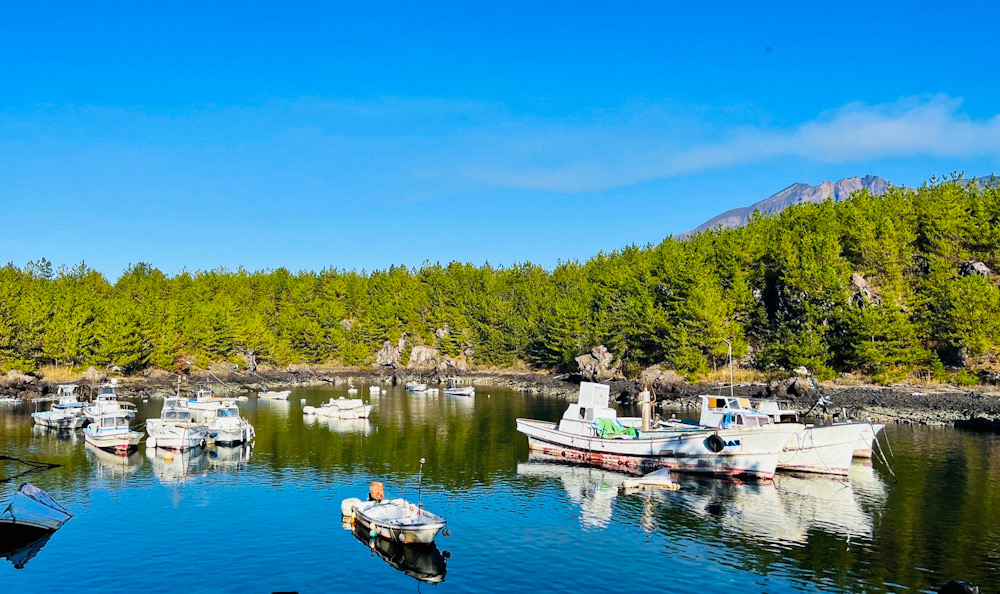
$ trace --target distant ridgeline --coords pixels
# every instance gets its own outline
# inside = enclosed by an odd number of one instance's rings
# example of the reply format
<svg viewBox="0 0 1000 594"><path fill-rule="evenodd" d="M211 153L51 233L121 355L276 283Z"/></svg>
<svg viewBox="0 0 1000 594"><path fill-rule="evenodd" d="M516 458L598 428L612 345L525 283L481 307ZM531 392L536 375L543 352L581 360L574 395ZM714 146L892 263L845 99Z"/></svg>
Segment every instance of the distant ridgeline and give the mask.
<svg viewBox="0 0 1000 594"><path fill-rule="evenodd" d="M1000 358L1000 296L995 277L1000 249L1000 192L994 179L970 183L960 179L926 184L916 190L883 186L879 195L862 188L847 200L796 204L775 215L752 214L744 227L703 231L681 242L670 237L657 246L633 247L545 270L530 264L499 268L455 263L363 273L328 270L316 273L212 271L168 277L144 263L132 267L114 284L83 266L55 271L46 260L0 269L0 369L31 370L42 364L116 366L130 372L151 366L170 370L222 361L241 363L252 353L262 363L282 365L298 362L369 366L389 362L405 365L411 355L463 364L502 367L526 363L549 369L575 369L575 357L603 343L629 375L655 362L698 376L725 352L724 338L732 340L736 357L758 369L806 367L821 375L858 370L890 381L914 373L968 382Z"/></svg>

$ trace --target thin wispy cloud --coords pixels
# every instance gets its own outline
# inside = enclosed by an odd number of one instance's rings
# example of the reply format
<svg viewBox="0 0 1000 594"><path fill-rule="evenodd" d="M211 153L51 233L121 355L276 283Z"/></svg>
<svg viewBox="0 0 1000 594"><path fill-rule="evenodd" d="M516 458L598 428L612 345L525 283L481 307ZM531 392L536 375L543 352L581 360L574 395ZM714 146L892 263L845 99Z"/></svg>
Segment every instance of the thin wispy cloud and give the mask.
<svg viewBox="0 0 1000 594"><path fill-rule="evenodd" d="M1000 155L1000 114L986 119L974 119L961 111L961 100L942 95L922 98L905 98L891 104L871 105L853 103L820 115L814 120L783 128L770 127L758 124L736 126L718 132L719 139L689 143L668 134L657 145L644 130L642 118L633 119L633 127L612 131L599 129L589 138L582 131L543 132L536 138L523 138L524 146L512 164L494 164L468 168L465 172L483 183L515 188L545 190L566 193L594 192L715 169L761 162L774 158L791 157L822 163L842 163L875 159L917 157L962 158ZM556 150L554 139L559 136L575 140ZM550 164L541 167L532 162L535 157ZM535 155L525 155L531 146L539 147ZM657 122L647 122L651 127L660 128Z"/></svg>

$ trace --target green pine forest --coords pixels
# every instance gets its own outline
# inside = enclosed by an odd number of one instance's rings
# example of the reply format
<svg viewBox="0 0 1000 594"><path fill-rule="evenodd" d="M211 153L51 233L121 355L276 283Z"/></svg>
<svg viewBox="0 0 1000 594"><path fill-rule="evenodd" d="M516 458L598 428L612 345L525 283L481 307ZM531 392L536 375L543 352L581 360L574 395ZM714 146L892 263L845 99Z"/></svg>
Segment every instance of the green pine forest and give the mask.
<svg viewBox="0 0 1000 594"><path fill-rule="evenodd" d="M43 366L119 368L129 374L152 368L174 371L226 361L242 365L251 350L261 364L277 366L304 363L370 368L384 342L406 337L403 363L413 345L433 345L443 355L466 358L474 368L531 368L559 371L576 370L574 357L605 344L628 376L656 363L698 379L725 357L727 338L740 365L764 372L806 367L820 378L853 371L884 382L916 377L973 384L996 369L1000 352L1000 292L994 275L971 272L969 263L979 262L996 271L1000 247L1000 189L995 179L971 181L953 176L912 189L894 188L879 197L861 191L847 201L796 205L774 216L755 215L745 228L707 232L686 239L598 254L585 262L562 262L551 271L529 263L500 267L456 263L401 267L368 273L330 268L319 272L214 270L168 276L147 263L132 264L114 283L85 265L55 268L46 259L0 268L0 370L33 371Z"/></svg>

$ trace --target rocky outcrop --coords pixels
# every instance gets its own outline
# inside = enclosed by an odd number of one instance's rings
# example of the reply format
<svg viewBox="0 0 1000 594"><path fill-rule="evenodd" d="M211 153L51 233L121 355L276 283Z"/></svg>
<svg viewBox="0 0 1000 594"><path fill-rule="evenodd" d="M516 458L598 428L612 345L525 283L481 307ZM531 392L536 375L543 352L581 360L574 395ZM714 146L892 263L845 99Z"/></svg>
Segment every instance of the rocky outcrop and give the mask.
<svg viewBox="0 0 1000 594"><path fill-rule="evenodd" d="M97 383L105 381L107 377L106 373L98 370L94 366L90 366L83 374L83 379L90 383Z"/></svg>
<svg viewBox="0 0 1000 594"><path fill-rule="evenodd" d="M959 272L962 276L982 276L980 277L988 278L992 273L991 269L984 263L980 261L970 261L965 263L960 267Z"/></svg>
<svg viewBox="0 0 1000 594"><path fill-rule="evenodd" d="M678 393L686 384L684 378L672 370L667 370L658 365L654 365L647 368L640 373L638 380L641 386L649 386L658 394L669 393Z"/></svg>
<svg viewBox="0 0 1000 594"><path fill-rule="evenodd" d="M19 370L11 369L3 378L3 383L8 386L21 386L30 385L34 383L36 379L35 377L28 375Z"/></svg>
<svg viewBox="0 0 1000 594"><path fill-rule="evenodd" d="M407 369L432 369L436 368L439 361L439 354L437 349L433 347L425 345L417 345L412 348L407 365Z"/></svg>
<svg viewBox="0 0 1000 594"><path fill-rule="evenodd" d="M846 178L835 182L825 181L817 187L803 183L796 183L766 199L753 204L747 207L734 209L716 216L691 231L680 235L679 238L684 238L706 230L718 227L727 228L734 228L746 225L755 211L759 211L765 214L775 214L789 206L806 202L819 203L831 198L838 202L848 198L853 192L865 190L876 196L885 193L889 186L889 182L881 177L869 175L862 178L856 177Z"/></svg>
<svg viewBox="0 0 1000 594"><path fill-rule="evenodd" d="M614 362L613 355L602 345L594 348L590 353L578 356L575 360L578 364L582 378L586 381L591 381L596 382L613 379L619 377L618 370L618 366Z"/></svg>
<svg viewBox="0 0 1000 594"><path fill-rule="evenodd" d="M239 368L236 364L228 362L219 362L209 364L208 371L217 376L222 376L229 377L236 373Z"/></svg>
<svg viewBox="0 0 1000 594"><path fill-rule="evenodd" d="M852 293L850 300L852 304L858 307L864 307L870 304L877 305L881 305L881 301L868 282L860 273L855 272L850 275L849 287Z"/></svg>
<svg viewBox="0 0 1000 594"><path fill-rule="evenodd" d="M405 338L400 338L395 345L389 340L384 341L382 348L376 354L376 365L382 367L388 367L395 368L400 366L402 352L405 347Z"/></svg>
<svg viewBox="0 0 1000 594"><path fill-rule="evenodd" d="M443 373L462 372L467 372L469 368L468 362L464 356L453 357L445 356L438 366L438 370Z"/></svg>
<svg viewBox="0 0 1000 594"><path fill-rule="evenodd" d="M436 339L440 340L450 335L450 330L448 324L445 324L443 327L435 330L434 335Z"/></svg>

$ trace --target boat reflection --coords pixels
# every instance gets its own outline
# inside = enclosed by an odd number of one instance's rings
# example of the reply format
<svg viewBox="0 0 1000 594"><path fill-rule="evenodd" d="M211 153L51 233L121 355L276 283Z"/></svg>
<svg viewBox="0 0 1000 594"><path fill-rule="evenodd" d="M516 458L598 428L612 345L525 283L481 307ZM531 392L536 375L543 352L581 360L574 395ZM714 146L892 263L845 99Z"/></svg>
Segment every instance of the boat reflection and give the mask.
<svg viewBox="0 0 1000 594"><path fill-rule="evenodd" d="M210 447L207 453L208 461L208 465L213 468L222 469L242 469L250 459L253 449L253 445L244 443L234 446L218 446Z"/></svg>
<svg viewBox="0 0 1000 594"><path fill-rule="evenodd" d="M183 482L189 479L207 475L208 467L208 459L205 448L198 447L182 452L175 452L158 448L146 448L146 457L152 461L153 474L164 484Z"/></svg>
<svg viewBox="0 0 1000 594"><path fill-rule="evenodd" d="M15 569L22 569L26 563L36 556L49 540L55 532L51 532L33 541L16 541L0 542L0 556L11 562Z"/></svg>
<svg viewBox="0 0 1000 594"><path fill-rule="evenodd" d="M706 520L727 532L758 542L782 545L805 545L809 540L810 534L816 531L848 539L871 539L873 535L875 511L884 508L886 497L885 486L870 466L855 464L850 471L850 480L814 475L777 474L771 483L746 483L682 477L680 490L664 494L650 494L656 502L668 508L684 510L688 514ZM646 514L643 520L644 525L657 524L656 519Z"/></svg>
<svg viewBox="0 0 1000 594"><path fill-rule="evenodd" d="M304 415L304 422L313 425L320 427L324 427L335 433L357 433L365 435L369 435L373 430L374 426L370 419L366 418L354 419L348 419L325 417L317 415Z"/></svg>
<svg viewBox="0 0 1000 594"><path fill-rule="evenodd" d="M450 555L447 551L443 553L433 544L426 546L406 546L400 543L380 538L371 538L366 530L358 523L352 530L354 538L363 544L384 561L394 568L419 581L430 583L438 583L444 580L446 572L446 560Z"/></svg>
<svg viewBox="0 0 1000 594"><path fill-rule="evenodd" d="M88 461L96 465L98 475L105 478L122 478L135 472L142 464L142 457L138 452L134 452L126 457L105 451L89 443L84 443L84 451Z"/></svg>
<svg viewBox="0 0 1000 594"><path fill-rule="evenodd" d="M560 480L569 498L581 508L581 523L587 527L606 527L612 518L613 502L628 475L592 466L566 464L558 458L538 453L531 453L528 462L517 464L518 475Z"/></svg>
<svg viewBox="0 0 1000 594"><path fill-rule="evenodd" d="M806 544L811 533L818 531L848 539L872 539L875 527L875 519L885 507L888 495L886 485L869 464L853 464L848 479L818 475L777 474L772 482L744 482L686 475L671 475L682 487L676 491L646 490L636 496L644 498L641 524L651 531L661 524L664 530L676 531L677 511L720 527L725 531L751 540L788 545ZM583 527L604 527L610 523L614 510L614 502L624 482L630 476L597 467L560 463L558 458L532 453L528 462L517 464L518 475L559 480L571 501L580 506Z"/></svg>

